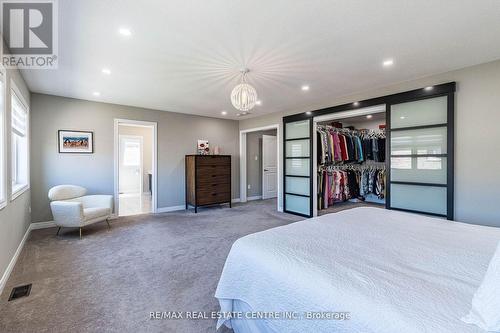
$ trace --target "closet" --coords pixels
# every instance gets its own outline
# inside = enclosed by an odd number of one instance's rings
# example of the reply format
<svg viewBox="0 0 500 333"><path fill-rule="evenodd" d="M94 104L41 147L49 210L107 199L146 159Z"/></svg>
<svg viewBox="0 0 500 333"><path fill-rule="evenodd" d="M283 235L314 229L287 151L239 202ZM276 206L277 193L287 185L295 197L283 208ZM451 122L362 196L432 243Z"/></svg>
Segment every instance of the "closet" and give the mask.
<svg viewBox="0 0 500 333"><path fill-rule="evenodd" d="M386 191L386 153L385 112L369 113L371 109L365 111L369 114L319 122L315 124L316 144L317 209L319 215L339 210L343 208L371 204L385 205ZM385 110L385 106L383 106L376 110Z"/></svg>
<svg viewBox="0 0 500 333"><path fill-rule="evenodd" d="M384 208L437 216L452 220L454 215L454 118L456 82L450 82L408 91L291 115L283 118L284 141L283 146L284 157L283 170L283 204L285 212L310 217L335 209L342 205L386 204Z"/></svg>

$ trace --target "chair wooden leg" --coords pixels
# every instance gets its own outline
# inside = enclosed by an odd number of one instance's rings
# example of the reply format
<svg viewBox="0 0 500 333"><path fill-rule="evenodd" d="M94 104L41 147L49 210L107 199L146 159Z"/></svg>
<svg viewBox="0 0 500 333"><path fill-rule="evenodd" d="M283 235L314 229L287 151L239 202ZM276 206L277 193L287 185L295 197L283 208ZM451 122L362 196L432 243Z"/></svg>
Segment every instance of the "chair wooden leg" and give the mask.
<svg viewBox="0 0 500 333"><path fill-rule="evenodd" d="M82 238L82 229L80 226L79 230L79 234L81 240Z"/></svg>
<svg viewBox="0 0 500 333"><path fill-rule="evenodd" d="M60 234L59 233L61 229L61 227L58 227L58 229L56 235L56 236Z"/></svg>

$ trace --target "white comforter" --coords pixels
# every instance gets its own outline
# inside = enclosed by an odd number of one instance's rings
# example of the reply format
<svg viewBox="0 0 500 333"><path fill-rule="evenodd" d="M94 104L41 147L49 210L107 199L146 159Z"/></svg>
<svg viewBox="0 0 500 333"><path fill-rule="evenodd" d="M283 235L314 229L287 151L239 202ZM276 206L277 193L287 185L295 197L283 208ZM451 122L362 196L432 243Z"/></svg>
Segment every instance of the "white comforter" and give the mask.
<svg viewBox="0 0 500 333"><path fill-rule="evenodd" d="M221 311L232 311L232 300L243 300L255 311L296 311L300 313L308 311L346 311L351 313L351 320L268 320L265 325L277 332L484 332L477 327L463 323L460 318L469 312L473 294L480 284L500 237L500 229L454 222L411 214L375 208L359 208L306 220L243 237L234 243L226 261L215 295L221 304Z"/></svg>

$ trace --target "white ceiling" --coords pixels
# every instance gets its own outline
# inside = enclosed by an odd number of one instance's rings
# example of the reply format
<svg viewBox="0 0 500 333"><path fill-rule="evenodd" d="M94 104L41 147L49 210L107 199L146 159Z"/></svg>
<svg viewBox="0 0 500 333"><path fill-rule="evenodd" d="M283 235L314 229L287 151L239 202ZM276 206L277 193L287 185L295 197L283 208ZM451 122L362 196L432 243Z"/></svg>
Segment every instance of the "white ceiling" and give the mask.
<svg viewBox="0 0 500 333"><path fill-rule="evenodd" d="M31 90L35 92L163 110L234 119L237 112L230 103L230 92L239 79L237 70L244 66L250 68L249 80L256 88L263 104L252 110L252 116L294 109L306 109L313 105L330 105L334 98L411 79L500 59L500 1L496 0L357 0L334 1L330 0L168 0L59 0L59 70L31 70L23 73ZM131 28L132 36L126 39L116 31L123 26ZM395 64L390 68L383 68L382 60L393 57ZM101 73L103 67L111 68L112 74L107 76ZM304 92L299 88L304 84L310 84L310 91ZM92 96L93 91L102 92L100 97ZM221 110L228 110L227 117L221 116Z"/></svg>

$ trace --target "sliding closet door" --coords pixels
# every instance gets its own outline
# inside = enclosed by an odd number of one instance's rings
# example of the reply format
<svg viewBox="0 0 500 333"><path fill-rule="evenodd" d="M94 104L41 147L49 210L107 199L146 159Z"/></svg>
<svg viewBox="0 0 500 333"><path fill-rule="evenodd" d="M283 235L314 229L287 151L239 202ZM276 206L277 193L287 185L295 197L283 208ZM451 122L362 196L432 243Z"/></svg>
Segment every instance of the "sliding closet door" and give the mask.
<svg viewBox="0 0 500 333"><path fill-rule="evenodd" d="M426 213L453 219L453 93L448 95L389 105L389 112L390 124L388 133L390 149L389 197L388 208L416 212Z"/></svg>
<svg viewBox="0 0 500 333"><path fill-rule="evenodd" d="M305 216L312 216L311 195L312 188L311 175L311 149L312 145L311 134L311 119L292 122L284 123L285 134L284 138L284 176L284 211Z"/></svg>

